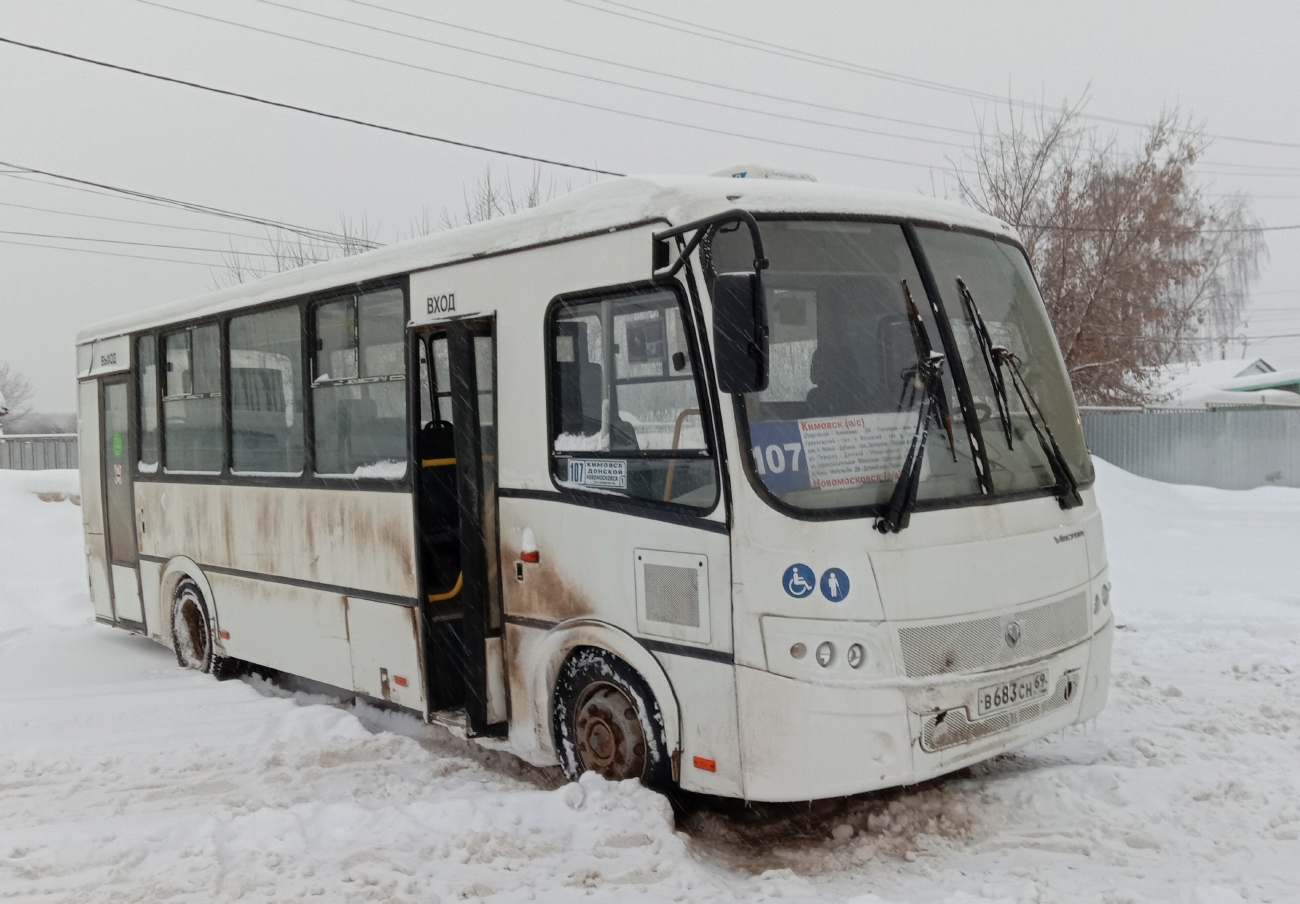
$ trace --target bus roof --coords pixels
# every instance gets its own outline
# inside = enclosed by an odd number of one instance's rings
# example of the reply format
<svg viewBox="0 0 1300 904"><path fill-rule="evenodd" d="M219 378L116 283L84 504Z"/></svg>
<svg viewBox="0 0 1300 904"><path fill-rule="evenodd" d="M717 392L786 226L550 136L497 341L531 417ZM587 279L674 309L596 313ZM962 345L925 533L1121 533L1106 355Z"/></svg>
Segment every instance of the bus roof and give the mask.
<svg viewBox="0 0 1300 904"><path fill-rule="evenodd" d="M1017 238L1015 230L1004 222L955 203L914 194L872 191L846 186L804 181L671 175L627 177L598 183L520 213L401 242L351 257L303 267L244 284L110 319L80 329L77 345L175 322L218 314L256 304L298 296L610 230L659 221L675 225L739 207L755 213L845 214L907 218L966 228ZM646 275L650 275L650 247L646 248Z"/></svg>

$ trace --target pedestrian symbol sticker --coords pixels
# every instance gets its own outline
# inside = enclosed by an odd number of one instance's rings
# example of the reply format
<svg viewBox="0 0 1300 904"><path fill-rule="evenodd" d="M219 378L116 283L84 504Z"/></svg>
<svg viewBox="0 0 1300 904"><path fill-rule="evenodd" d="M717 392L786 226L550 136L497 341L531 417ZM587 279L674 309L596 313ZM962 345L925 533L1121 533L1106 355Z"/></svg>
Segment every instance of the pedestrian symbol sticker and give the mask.
<svg viewBox="0 0 1300 904"><path fill-rule="evenodd" d="M849 592L850 584L847 574L839 568L830 568L825 571L821 578L820 585L822 595L832 602L839 602L846 598Z"/></svg>
<svg viewBox="0 0 1300 904"><path fill-rule="evenodd" d="M795 598L803 598L809 596L816 586L816 575L810 567L801 563L796 563L786 569L782 579L782 583L785 590L789 595Z"/></svg>

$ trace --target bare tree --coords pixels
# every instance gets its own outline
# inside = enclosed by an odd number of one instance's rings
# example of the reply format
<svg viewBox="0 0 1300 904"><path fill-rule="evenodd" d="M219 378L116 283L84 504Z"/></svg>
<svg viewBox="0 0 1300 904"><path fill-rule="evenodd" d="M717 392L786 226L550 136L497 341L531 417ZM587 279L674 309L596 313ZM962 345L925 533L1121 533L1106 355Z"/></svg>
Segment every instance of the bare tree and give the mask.
<svg viewBox="0 0 1300 904"><path fill-rule="evenodd" d="M1080 124L1079 103L1053 115L1010 111L1008 120L981 121L970 172L954 166L958 193L967 202L1018 227L1032 262L1075 389L1082 400L1104 404L1140 403L1151 395L1157 367L1217 345L1222 350L1238 332L1251 285L1267 250L1245 198L1237 197L1210 204L1194 183L1193 168L1206 146L1201 134L1175 111L1163 113L1148 129L1136 149L1124 150L1115 139Z"/></svg>
<svg viewBox="0 0 1300 904"><path fill-rule="evenodd" d="M214 288L223 288L239 284L268 275L330 260L356 255L381 246L377 240L378 228L372 226L366 216L356 220L340 214L340 227L337 233L323 232L311 235L268 228L263 243L264 250L256 255L261 264L254 263L254 255L236 250L232 244L228 252L222 254L223 266L214 276Z"/></svg>
<svg viewBox="0 0 1300 904"><path fill-rule="evenodd" d="M30 379L7 363L0 363L0 394L3 398L7 407L7 413L0 417L0 433L7 426L12 426L20 421L32 411L31 404L35 391Z"/></svg>
<svg viewBox="0 0 1300 904"><path fill-rule="evenodd" d="M450 229L463 225L481 222L533 208L573 189L573 182L568 182L561 188L552 175L544 186L540 167L535 166L528 181L517 191L508 169L504 177L497 179L488 165L483 176L473 186L463 189L463 215L456 215L444 206L437 224L442 229Z"/></svg>

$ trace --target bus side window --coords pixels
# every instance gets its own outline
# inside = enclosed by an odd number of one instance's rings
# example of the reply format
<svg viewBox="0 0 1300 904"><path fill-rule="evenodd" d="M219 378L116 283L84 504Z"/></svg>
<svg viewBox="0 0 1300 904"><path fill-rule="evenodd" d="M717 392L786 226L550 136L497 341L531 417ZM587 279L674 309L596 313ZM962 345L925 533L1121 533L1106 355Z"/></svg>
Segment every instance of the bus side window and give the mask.
<svg viewBox="0 0 1300 904"><path fill-rule="evenodd" d="M229 326L232 451L232 470L248 473L298 473L302 471L304 458L303 437L301 362L301 317L297 305L233 318Z"/></svg>
<svg viewBox="0 0 1300 904"><path fill-rule="evenodd" d="M551 451L554 480L566 490L614 494L709 509L717 502L717 477L705 431L694 363L695 352L688 338L678 295L666 288L560 303L550 319L551 377Z"/></svg>
<svg viewBox="0 0 1300 904"><path fill-rule="evenodd" d="M221 367L218 325L208 324L163 334L166 366L163 404L165 451L165 469L174 472L219 473L223 466Z"/></svg>
<svg viewBox="0 0 1300 904"><path fill-rule="evenodd" d="M388 288L321 304L314 309L317 346L314 358L313 396L316 472L325 476L398 478L406 473L406 407L403 294L400 289Z"/></svg>
<svg viewBox="0 0 1300 904"><path fill-rule="evenodd" d="M157 340L153 335L140 336L137 345L137 355L139 438L138 467L143 472L155 471L158 464L160 438L159 431Z"/></svg>

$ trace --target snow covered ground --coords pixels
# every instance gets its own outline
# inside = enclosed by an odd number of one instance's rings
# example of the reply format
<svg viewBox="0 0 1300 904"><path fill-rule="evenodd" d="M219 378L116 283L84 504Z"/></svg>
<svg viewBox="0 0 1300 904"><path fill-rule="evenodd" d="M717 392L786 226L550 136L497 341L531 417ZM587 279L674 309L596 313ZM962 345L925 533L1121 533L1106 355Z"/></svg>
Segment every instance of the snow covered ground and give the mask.
<svg viewBox="0 0 1300 904"><path fill-rule="evenodd" d="M466 744L408 719L181 671L163 647L89 621L79 523L74 473L0 473L0 899L71 902L122 901L670 901L1041 902L1227 902L1300 900L1300 492L1272 487L1243 493L1155 484L1098 464L1118 622L1112 702L1095 725L1066 732L962 775L917 789L808 807L698 808L676 823L666 800L631 783L562 785L557 775Z"/></svg>

